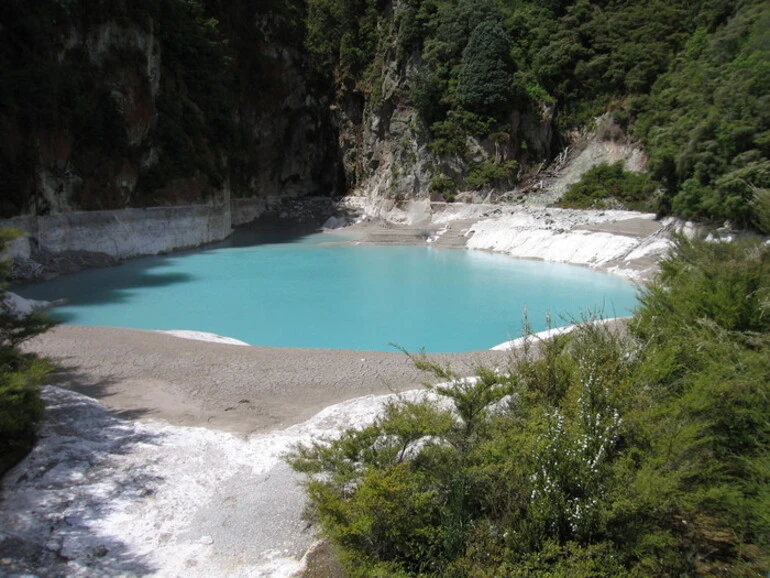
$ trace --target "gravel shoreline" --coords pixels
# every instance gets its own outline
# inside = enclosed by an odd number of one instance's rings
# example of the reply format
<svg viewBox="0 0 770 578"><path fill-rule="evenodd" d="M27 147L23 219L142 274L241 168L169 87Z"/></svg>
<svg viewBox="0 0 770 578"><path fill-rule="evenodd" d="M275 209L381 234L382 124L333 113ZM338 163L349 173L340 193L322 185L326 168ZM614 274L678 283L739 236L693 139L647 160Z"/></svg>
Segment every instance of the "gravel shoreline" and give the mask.
<svg viewBox="0 0 770 578"><path fill-rule="evenodd" d="M416 388L429 376L418 370L404 353L363 351L250 347L197 341L151 331L101 327L60 326L28 342L24 350L50 358L59 368L53 375L52 383L96 399L124 416L136 419L162 419L173 425L211 427L234 433L247 434L283 428L303 422L330 405L366 395L393 393ZM442 363L449 362L457 373L470 376L479 365L504 366L511 354L497 351L479 351L459 354L431 354L431 358Z"/></svg>

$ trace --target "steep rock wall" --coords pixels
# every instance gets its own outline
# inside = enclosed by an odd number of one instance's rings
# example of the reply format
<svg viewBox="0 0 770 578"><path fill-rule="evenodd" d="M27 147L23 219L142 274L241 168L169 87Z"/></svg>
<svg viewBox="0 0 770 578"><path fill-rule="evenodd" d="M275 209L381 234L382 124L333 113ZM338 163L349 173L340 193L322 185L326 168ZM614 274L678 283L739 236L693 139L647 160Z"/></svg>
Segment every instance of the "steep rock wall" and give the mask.
<svg viewBox="0 0 770 578"><path fill-rule="evenodd" d="M559 141L554 128L554 108L523 100L488 136L478 136L469 132L463 136L464 142L448 151L434 145L439 136L421 117L414 101L414 85L432 73L417 47L405 54L401 36L410 32L402 30L405 13L412 9L407 2L394 0L383 3L377 24L377 47L374 62L364 82L338 81L337 98L334 104L339 130L338 142L349 194L400 201L418 198L440 198L442 191L433 184L435 179L448 179L453 198L456 192L479 190L484 198L494 187L502 191L515 185L520 175L516 174L495 182L469 184L468 177L477 167L487 164L516 166L520 163L542 162L553 158Z"/></svg>
<svg viewBox="0 0 770 578"><path fill-rule="evenodd" d="M174 207L158 207L109 211L72 212L64 214L35 217L20 217L3 221L0 227L19 229L24 235L11 246L10 256L28 260L37 252L45 252L53 254L75 251L105 254L119 259L143 255L153 255L178 249L198 246L227 238L232 232L230 207L226 204Z"/></svg>
<svg viewBox="0 0 770 578"><path fill-rule="evenodd" d="M298 199L282 196L261 197L237 198L211 204L104 211L77 211L45 216L26 216L0 220L0 230L12 229L21 234L11 241L8 248L1 257L12 259L11 276L17 280L41 280L91 267L112 265L123 259L164 253L216 243L229 237L235 227L247 226L261 216L321 228L322 224L339 209L333 199L323 197ZM358 214L354 209L347 209L347 215Z"/></svg>
<svg viewBox="0 0 770 578"><path fill-rule="evenodd" d="M223 4L181 0L136 3L44 2L35 8L19 0L8 0L0 26L0 79L5 89L0 110L0 180L6 187L0 198L0 217L56 214L82 210L101 210L222 201L226 196L329 195L343 188L337 155L335 126L329 110L328 81L314 77L302 47L301 23L294 14L297 2L269 6L242 1Z"/></svg>
<svg viewBox="0 0 770 578"><path fill-rule="evenodd" d="M443 194L432 184L437 177L451 180L456 193L476 165L516 162L526 157L550 159L554 146L551 112L522 102L500 126L496 137L467 135L462 153L438 150L430 144L437 136L417 112L412 89L416 81L431 72L418 47L403 51L401 22L409 3L397 0L378 3L376 54L365 79L355 81L320 67L306 48L305 11L312 9L300 1L207 3L200 0L166 0L159 2L43 2L36 10L20 0L9 0L5 22L0 28L0 79L9 86L7 107L0 109L0 180L8 185L0 201L0 217L216 202L226 197L327 196L349 193L399 200ZM517 176L512 174L503 185L511 185Z"/></svg>

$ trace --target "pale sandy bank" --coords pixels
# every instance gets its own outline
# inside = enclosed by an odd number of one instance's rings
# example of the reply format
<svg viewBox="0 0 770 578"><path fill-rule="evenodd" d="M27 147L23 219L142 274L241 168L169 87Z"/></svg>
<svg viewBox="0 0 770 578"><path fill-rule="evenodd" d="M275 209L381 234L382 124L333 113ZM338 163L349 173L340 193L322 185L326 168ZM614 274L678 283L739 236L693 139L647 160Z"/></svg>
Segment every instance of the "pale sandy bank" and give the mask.
<svg viewBox="0 0 770 578"><path fill-rule="evenodd" d="M114 328L61 326L27 343L26 349L50 358L60 368L53 376L53 383L97 399L128 417L162 419L176 425L205 426L243 434L285 427L305 421L326 407L355 397L414 389L429 376L415 369L406 354L383 352L247 347L190 340L156 332ZM451 362L456 371L469 374L480 365L504 365L510 354L494 351L481 351L472 353L432 355L433 359Z"/></svg>

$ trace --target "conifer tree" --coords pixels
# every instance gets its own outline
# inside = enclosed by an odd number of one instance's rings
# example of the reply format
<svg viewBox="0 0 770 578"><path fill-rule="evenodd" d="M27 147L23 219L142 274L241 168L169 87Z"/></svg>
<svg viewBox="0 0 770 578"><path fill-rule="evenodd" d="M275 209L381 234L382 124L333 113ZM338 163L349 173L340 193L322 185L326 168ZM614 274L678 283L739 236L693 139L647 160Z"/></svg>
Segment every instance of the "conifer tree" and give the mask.
<svg viewBox="0 0 770 578"><path fill-rule="evenodd" d="M486 20L478 25L474 30L463 53L456 92L456 101L459 106L471 112L492 117L502 118L509 112L512 104L512 82L513 64L510 57L510 42L501 24L494 20Z"/></svg>

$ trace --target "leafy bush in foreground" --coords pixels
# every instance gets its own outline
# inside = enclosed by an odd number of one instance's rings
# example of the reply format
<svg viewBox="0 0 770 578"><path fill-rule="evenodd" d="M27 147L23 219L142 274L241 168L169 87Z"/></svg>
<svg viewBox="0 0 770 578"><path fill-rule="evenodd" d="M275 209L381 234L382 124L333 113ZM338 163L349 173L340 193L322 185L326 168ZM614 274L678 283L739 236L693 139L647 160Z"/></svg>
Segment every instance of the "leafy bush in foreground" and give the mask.
<svg viewBox="0 0 770 578"><path fill-rule="evenodd" d="M672 257L664 262L660 276L642 291L639 309L624 332L587 322L574 333L528 347L514 356L505 375L480 368L478 381L456 381L451 370L418 356L415 362L449 384L433 387L432 397L422 402L395 401L369 428L347 431L338 440L322 440L296 448L288 459L295 469L308 474L307 488L314 513L325 535L333 541L352 576L558 576L763 575L770 567L770 460L770 247L755 243L711 244L681 240Z"/></svg>
<svg viewBox="0 0 770 578"><path fill-rule="evenodd" d="M0 476L23 458L35 442L38 422L42 418L43 408L37 386L50 370L49 364L21 353L18 348L22 342L50 328L54 324L42 314L33 314L24 318L20 318L5 307L5 287L2 283L8 273L6 263L0 263ZM7 242L12 236L5 231L0 231L0 254L5 247Z"/></svg>

